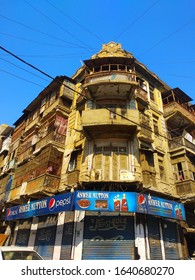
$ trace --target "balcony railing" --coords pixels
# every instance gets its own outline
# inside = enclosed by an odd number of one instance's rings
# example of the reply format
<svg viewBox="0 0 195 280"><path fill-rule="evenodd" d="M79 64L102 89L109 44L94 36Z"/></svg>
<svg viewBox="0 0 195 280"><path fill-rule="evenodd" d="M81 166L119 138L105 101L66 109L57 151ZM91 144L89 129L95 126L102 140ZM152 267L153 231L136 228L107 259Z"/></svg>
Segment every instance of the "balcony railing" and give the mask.
<svg viewBox="0 0 195 280"><path fill-rule="evenodd" d="M15 203L23 201L24 202L24 197L38 199L43 196L55 194L58 190L60 181L60 177L49 174L44 174L29 181L24 183L21 185L10 190L8 201L9 202Z"/></svg>
<svg viewBox="0 0 195 280"><path fill-rule="evenodd" d="M43 147L49 143L53 143L54 145L54 143L62 145L65 143L65 137L66 137L65 135L53 132L51 132L51 133L47 135L43 138L37 141L36 145L36 149L39 149Z"/></svg>
<svg viewBox="0 0 195 280"><path fill-rule="evenodd" d="M164 107L164 111L165 117L169 117L168 116L173 114L173 112L177 111L181 113L184 116L190 120L190 121L195 122L195 112L191 107L186 104L183 104L175 101L169 102L166 103L164 99L163 101Z"/></svg>
<svg viewBox="0 0 195 280"><path fill-rule="evenodd" d="M65 135L53 132L51 132L51 133L42 138L37 138L37 140L32 143L32 142L27 146L24 145L20 147L20 151L17 156L17 162L19 163L27 159L33 155L33 153L35 153L50 143L54 144L55 145L63 145L65 142ZM33 150L32 147L33 143L35 146L35 148Z"/></svg>
<svg viewBox="0 0 195 280"><path fill-rule="evenodd" d="M176 190L178 195L186 195L186 197L195 197L195 181L193 180L186 180L178 182L176 184Z"/></svg>
<svg viewBox="0 0 195 280"><path fill-rule="evenodd" d="M139 112L136 110L128 109L114 108L109 110L107 109L99 109L87 110L82 112L82 126L86 128L87 127L94 127L94 126L98 127L104 125L110 125L115 126L119 125L124 126L135 126L139 125L140 121L139 116Z"/></svg>
<svg viewBox="0 0 195 280"><path fill-rule="evenodd" d="M139 86L136 90L135 97L137 100L145 103L148 103L148 98L147 91L143 89L140 87Z"/></svg>
<svg viewBox="0 0 195 280"><path fill-rule="evenodd" d="M186 148L194 152L195 150L195 143L189 141L185 138L182 136L178 136L180 137L176 137L170 140L169 141L169 146L170 150L172 150L180 148Z"/></svg>
<svg viewBox="0 0 195 280"><path fill-rule="evenodd" d="M118 82L123 83L137 84L136 79L136 75L137 74L124 71L105 71L101 72L97 72L86 76L85 80L85 84L90 85L100 83L114 82L114 83Z"/></svg>
<svg viewBox="0 0 195 280"><path fill-rule="evenodd" d="M27 184L25 193L28 196L36 198L40 196L41 195L50 195L54 194L58 191L60 180L61 179L57 176L55 176L50 174L46 174L38 177L29 181Z"/></svg>

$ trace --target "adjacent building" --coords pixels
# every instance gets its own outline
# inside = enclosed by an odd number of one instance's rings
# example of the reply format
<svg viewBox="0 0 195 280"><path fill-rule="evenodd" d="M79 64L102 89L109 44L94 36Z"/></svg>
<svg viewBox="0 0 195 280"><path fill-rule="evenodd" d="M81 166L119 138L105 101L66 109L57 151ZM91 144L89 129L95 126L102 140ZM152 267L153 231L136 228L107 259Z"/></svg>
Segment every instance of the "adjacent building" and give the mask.
<svg viewBox="0 0 195 280"><path fill-rule="evenodd" d="M195 148L195 108L190 97L179 88L172 89L141 63L130 53L122 49L121 44L111 42L102 46L101 50L84 63L71 78L64 76L57 77L29 104L15 124L9 151L9 167L6 172L10 179L8 188L3 180L4 174L0 178L3 200L2 224L9 244L22 245L33 247L46 259L186 259L195 252Z"/></svg>

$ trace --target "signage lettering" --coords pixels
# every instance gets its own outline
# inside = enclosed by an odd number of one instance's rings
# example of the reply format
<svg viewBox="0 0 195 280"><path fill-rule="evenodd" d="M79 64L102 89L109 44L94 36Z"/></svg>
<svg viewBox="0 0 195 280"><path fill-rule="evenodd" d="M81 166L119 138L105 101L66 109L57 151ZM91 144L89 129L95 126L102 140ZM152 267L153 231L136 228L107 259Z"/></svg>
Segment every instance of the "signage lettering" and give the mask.
<svg viewBox="0 0 195 280"><path fill-rule="evenodd" d="M6 220L20 219L43 215L59 213L59 212L76 210L91 211L118 212L127 212L140 213L154 215L181 220L185 220L185 212L184 205L180 203L156 197L146 195L146 194L131 192L115 192L93 191L77 191L74 193L66 193L47 198L40 200L31 202L27 204L12 207L7 209L6 216ZM116 225L107 224L102 226L102 230L108 229L111 227L115 227ZM121 226L120 222L117 226Z"/></svg>

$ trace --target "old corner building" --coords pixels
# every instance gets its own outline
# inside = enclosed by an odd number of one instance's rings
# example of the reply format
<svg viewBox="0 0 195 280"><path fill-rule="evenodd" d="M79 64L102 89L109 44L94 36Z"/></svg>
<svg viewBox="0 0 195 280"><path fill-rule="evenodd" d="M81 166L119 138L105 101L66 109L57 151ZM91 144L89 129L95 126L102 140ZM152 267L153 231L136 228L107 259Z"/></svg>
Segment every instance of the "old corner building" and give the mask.
<svg viewBox="0 0 195 280"><path fill-rule="evenodd" d="M0 161L0 244L27 246L35 249L46 259L138 259L147 260L186 259L195 253L195 108L192 99L179 88L171 88L143 65L130 53L122 49L121 44L112 42L103 45L101 50L84 63L71 78L64 76L57 76L26 108L13 127L1 124Z"/></svg>

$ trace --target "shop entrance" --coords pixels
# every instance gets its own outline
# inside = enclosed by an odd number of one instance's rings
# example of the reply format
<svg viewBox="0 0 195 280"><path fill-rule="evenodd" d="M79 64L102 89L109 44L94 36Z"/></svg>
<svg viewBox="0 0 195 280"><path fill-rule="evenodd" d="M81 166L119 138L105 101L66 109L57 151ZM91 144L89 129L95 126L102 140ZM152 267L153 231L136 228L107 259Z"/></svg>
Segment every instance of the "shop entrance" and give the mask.
<svg viewBox="0 0 195 280"><path fill-rule="evenodd" d="M91 215L85 217L84 225L84 229L83 252L82 259L86 260L87 259L135 259L135 243L134 224L134 220L133 216L124 216L119 215L117 216L111 216L103 215L99 216Z"/></svg>

